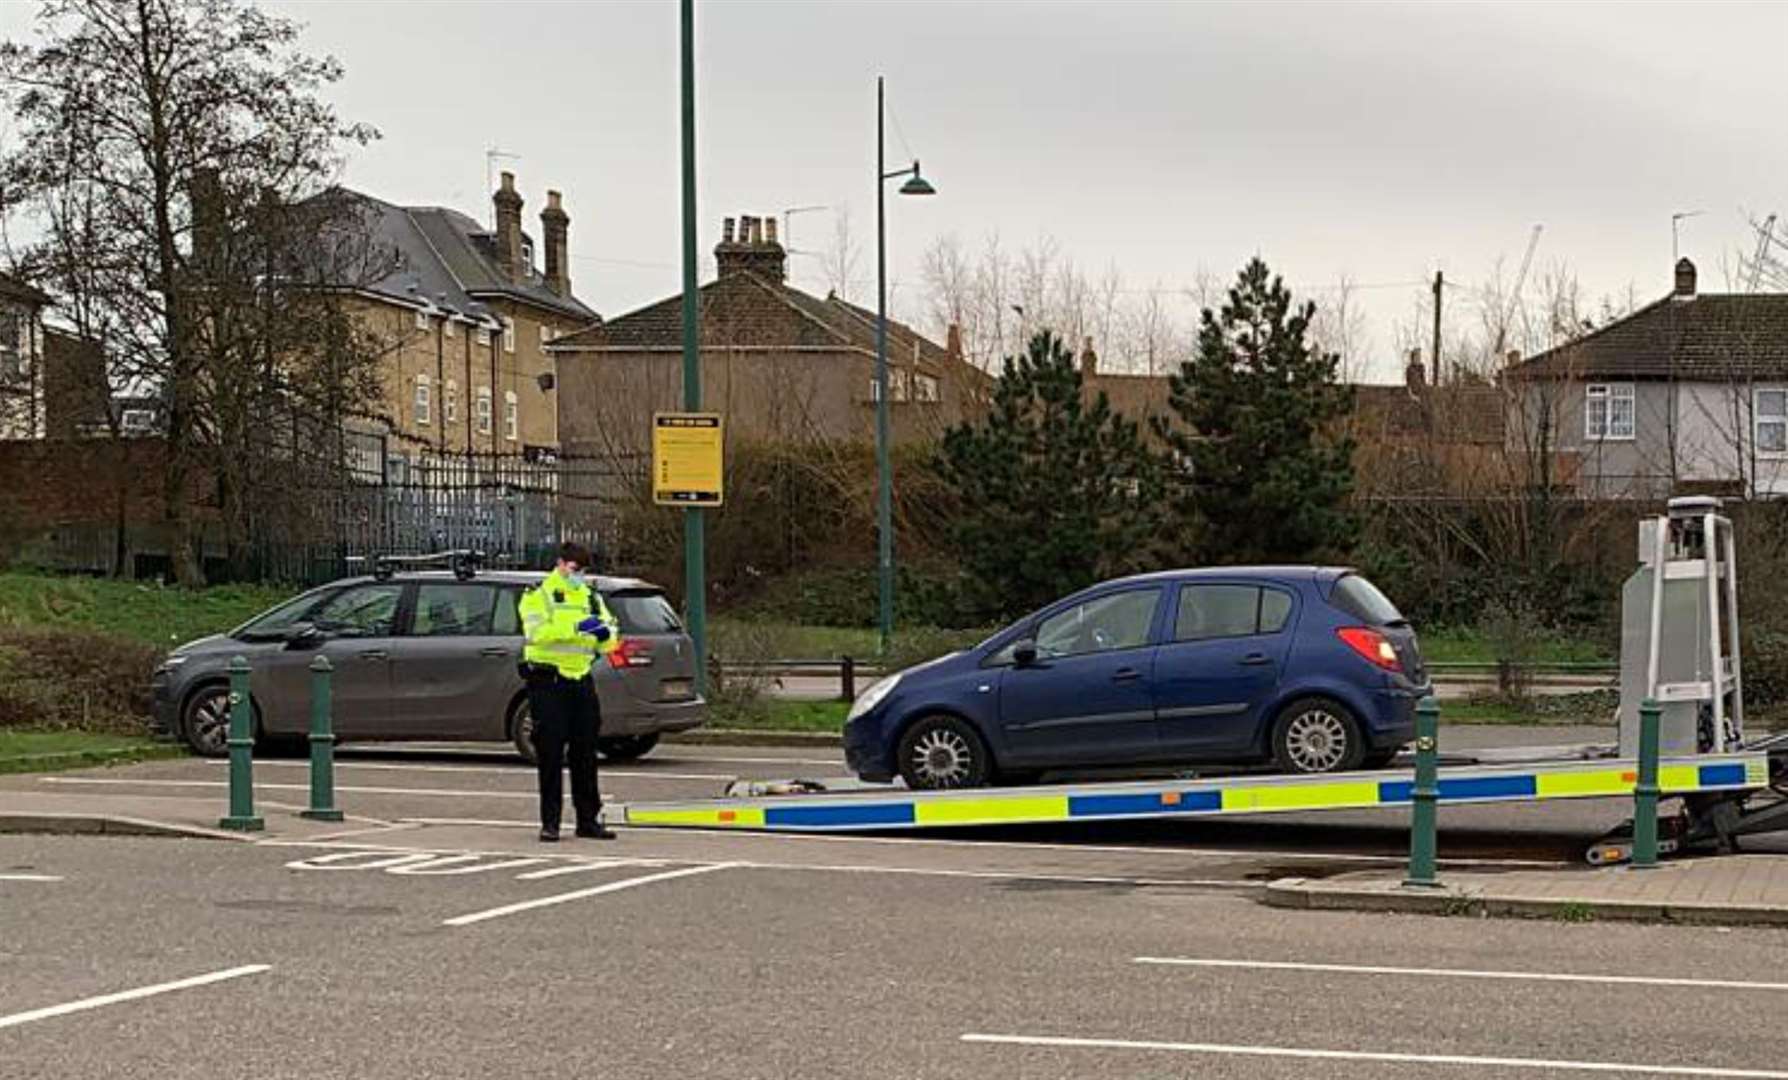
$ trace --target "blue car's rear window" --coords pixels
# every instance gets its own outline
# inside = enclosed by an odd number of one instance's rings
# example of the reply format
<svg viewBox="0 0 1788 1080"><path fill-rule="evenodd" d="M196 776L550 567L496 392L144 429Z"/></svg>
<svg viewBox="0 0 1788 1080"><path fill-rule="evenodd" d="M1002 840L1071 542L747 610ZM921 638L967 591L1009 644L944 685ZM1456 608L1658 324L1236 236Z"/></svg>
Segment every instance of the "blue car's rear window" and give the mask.
<svg viewBox="0 0 1788 1080"><path fill-rule="evenodd" d="M1401 623L1406 621L1394 604L1372 583L1359 575L1350 574L1340 578L1335 587L1331 601L1338 608L1370 625L1383 626Z"/></svg>

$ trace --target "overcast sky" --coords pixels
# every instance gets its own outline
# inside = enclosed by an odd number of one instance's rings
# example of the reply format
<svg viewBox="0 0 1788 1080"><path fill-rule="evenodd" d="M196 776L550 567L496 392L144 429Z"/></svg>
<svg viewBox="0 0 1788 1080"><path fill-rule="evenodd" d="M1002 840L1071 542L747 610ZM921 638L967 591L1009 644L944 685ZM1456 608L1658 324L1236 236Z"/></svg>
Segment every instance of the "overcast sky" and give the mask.
<svg viewBox="0 0 1788 1080"><path fill-rule="evenodd" d="M898 132L890 128L890 159L919 155L940 196L891 202L891 268L905 312L914 314L922 249L945 233L978 243L991 230L1015 247L1049 236L1091 272L1116 267L1132 288L1178 288L1202 267L1227 275L1257 252L1297 286L1328 288L1343 275L1365 284L1377 379L1396 378L1395 327L1411 324L1422 281L1439 268L1461 283L1482 282L1498 258L1517 264L1534 223L1545 224L1538 261L1568 263L1591 293L1668 291L1673 212L1705 210L1681 225L1681 251L1701 263L1703 288L1721 286L1720 258L1752 240L1743 213L1788 212L1788 4L1235 4L1059 0L697 0L701 248L712 248L723 216L815 205L848 206L865 249L860 271L873 274L874 76L885 73ZM677 5L673 2L305 0L270 4L308 23L307 47L339 56L349 73L333 94L344 116L374 123L385 137L349 163L350 185L395 202L451 205L486 216L486 149L512 151L532 231L547 187L563 189L570 216L575 290L610 317L679 289ZM826 212L795 216L793 246L818 250L832 237ZM28 27L31 5L9 0L0 18L8 37ZM818 260L795 258L794 280L823 294Z"/></svg>

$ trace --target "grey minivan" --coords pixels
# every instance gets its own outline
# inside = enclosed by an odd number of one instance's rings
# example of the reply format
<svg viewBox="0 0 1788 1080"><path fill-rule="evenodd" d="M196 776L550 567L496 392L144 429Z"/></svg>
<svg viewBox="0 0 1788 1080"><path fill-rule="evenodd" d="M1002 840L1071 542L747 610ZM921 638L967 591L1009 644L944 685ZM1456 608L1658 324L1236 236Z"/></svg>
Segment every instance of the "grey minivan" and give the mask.
<svg viewBox="0 0 1788 1080"><path fill-rule="evenodd" d="M522 643L517 604L523 592L543 579L542 572L492 571L463 576L443 571L351 578L308 591L229 632L191 642L173 651L154 674L152 689L157 725L210 757L227 753L229 659L239 654L249 660L257 739L269 743L301 743L309 725L312 661L322 655L333 665L333 729L342 741L427 740L510 741L524 757L533 760L532 724L518 667ZM663 734L696 728L706 720L706 704L695 691L695 648L662 589L635 578L595 577L596 586L622 626L622 647L598 661L593 673L602 711L599 751L610 760L636 759L654 749Z"/></svg>

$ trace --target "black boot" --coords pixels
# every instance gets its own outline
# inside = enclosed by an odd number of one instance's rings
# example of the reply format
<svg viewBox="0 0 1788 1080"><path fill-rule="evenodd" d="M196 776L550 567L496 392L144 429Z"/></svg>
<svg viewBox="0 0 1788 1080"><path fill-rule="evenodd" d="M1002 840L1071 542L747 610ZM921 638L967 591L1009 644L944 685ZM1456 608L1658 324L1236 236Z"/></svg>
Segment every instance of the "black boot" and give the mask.
<svg viewBox="0 0 1788 1080"><path fill-rule="evenodd" d="M539 834L539 841L546 843L557 843L560 839L560 832L558 827L553 826L551 827L542 827Z"/></svg>

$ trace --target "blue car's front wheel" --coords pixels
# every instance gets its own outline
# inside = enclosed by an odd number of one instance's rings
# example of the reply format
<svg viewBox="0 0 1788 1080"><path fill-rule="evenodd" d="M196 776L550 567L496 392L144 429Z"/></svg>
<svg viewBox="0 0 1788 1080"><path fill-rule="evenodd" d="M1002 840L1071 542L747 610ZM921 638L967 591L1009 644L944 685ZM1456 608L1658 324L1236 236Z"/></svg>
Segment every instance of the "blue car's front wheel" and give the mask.
<svg viewBox="0 0 1788 1080"><path fill-rule="evenodd" d="M984 741L973 727L959 718L946 715L935 715L922 718L911 725L902 736L898 749L899 773L909 789L936 790L985 786L992 771L990 755Z"/></svg>

